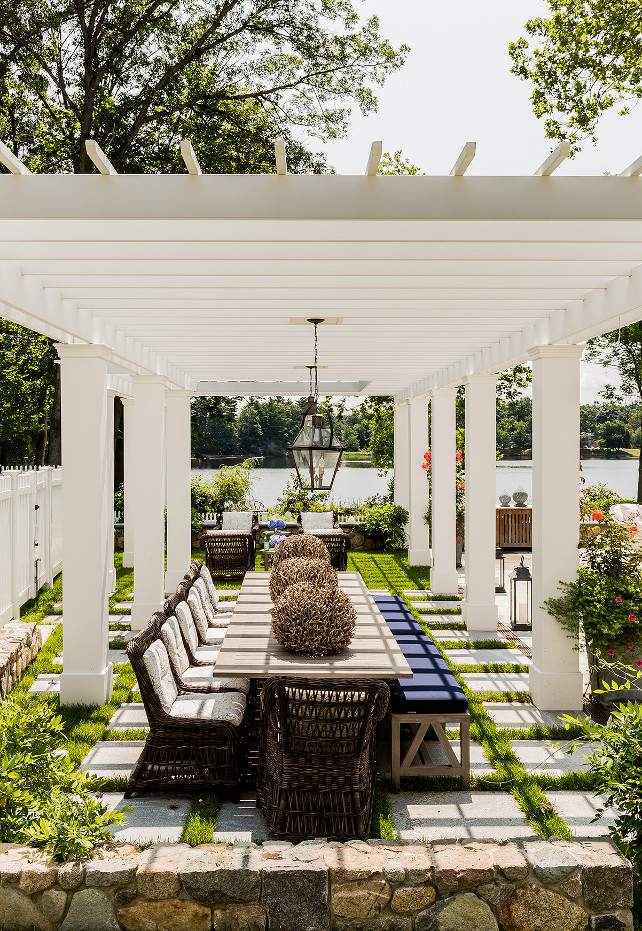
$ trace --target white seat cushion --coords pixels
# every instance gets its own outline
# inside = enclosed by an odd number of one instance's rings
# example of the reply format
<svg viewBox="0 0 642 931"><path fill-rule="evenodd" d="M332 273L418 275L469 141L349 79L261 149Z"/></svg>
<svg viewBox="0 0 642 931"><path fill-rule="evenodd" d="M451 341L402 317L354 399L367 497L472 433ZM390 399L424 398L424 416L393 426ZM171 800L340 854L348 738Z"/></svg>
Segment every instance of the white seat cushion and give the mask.
<svg viewBox="0 0 642 931"><path fill-rule="evenodd" d="M204 666L200 667L191 667L181 678L186 685L205 686L213 691L218 691L222 689L231 689L248 694L250 687L250 680L242 677L231 677L227 678L213 675L214 666Z"/></svg>
<svg viewBox="0 0 642 931"><path fill-rule="evenodd" d="M180 630L179 624L175 616L171 616L162 626L160 631L160 635L172 662L180 676L189 666L189 661Z"/></svg>
<svg viewBox="0 0 642 931"><path fill-rule="evenodd" d="M178 688L171 672L167 650L161 641L155 640L143 654L143 663L156 693L164 710L171 714L171 709L178 696Z"/></svg>
<svg viewBox="0 0 642 931"><path fill-rule="evenodd" d="M203 565L200 571L200 576L205 582L211 603L214 608L216 608L218 604L219 596L208 567Z"/></svg>
<svg viewBox="0 0 642 931"><path fill-rule="evenodd" d="M195 580L192 589L196 591L200 597L208 624L213 624L215 619L215 611L211 604L205 581L199 578Z"/></svg>
<svg viewBox="0 0 642 931"><path fill-rule="evenodd" d="M221 529L224 531L230 531L251 532L252 528L253 516L252 512L223 512Z"/></svg>
<svg viewBox="0 0 642 931"><path fill-rule="evenodd" d="M211 646L199 646L193 651L195 658L204 663L211 664L215 663L220 651L216 648L215 644Z"/></svg>
<svg viewBox="0 0 642 931"><path fill-rule="evenodd" d="M190 608L186 602L182 601L176 607L175 611L184 639L193 654L197 648L199 643L197 630L192 615Z"/></svg>
<svg viewBox="0 0 642 931"><path fill-rule="evenodd" d="M207 644L220 645L224 639L226 634L226 628L212 628L207 630L206 641Z"/></svg>
<svg viewBox="0 0 642 931"><path fill-rule="evenodd" d="M246 696L241 692L228 692L216 693L209 695L188 695L178 696L171 706L170 715L175 717L206 721L223 721L228 722L237 727L241 724L246 704Z"/></svg>
<svg viewBox="0 0 642 931"><path fill-rule="evenodd" d="M333 512L328 511L326 512L302 512L301 517L301 525L304 532L308 532L318 530L333 530L334 516Z"/></svg>
<svg viewBox="0 0 642 931"><path fill-rule="evenodd" d="M197 590L192 585L187 598L187 603L191 612L193 620L198 632L199 640L204 641L206 637L209 626L201 597Z"/></svg>

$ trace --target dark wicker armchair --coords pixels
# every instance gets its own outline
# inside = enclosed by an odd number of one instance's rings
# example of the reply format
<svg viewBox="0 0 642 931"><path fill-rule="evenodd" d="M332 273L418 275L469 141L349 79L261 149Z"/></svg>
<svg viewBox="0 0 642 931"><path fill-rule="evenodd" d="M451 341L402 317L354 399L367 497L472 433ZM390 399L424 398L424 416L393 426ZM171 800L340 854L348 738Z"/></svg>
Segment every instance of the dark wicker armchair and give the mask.
<svg viewBox="0 0 642 931"><path fill-rule="evenodd" d="M246 724L249 718L247 706L239 727L226 720L171 716L164 708L143 661L143 654L159 637L160 626L166 618L164 612L157 612L143 631L128 643L127 652L138 682L150 729L145 745L126 787L125 798L130 798L133 792L185 789L203 791L217 787L230 790L237 796L240 766L245 757ZM208 701L208 696L191 695L195 701ZM179 694L184 694L179 687Z"/></svg>
<svg viewBox="0 0 642 931"><path fill-rule="evenodd" d="M347 557L350 541L349 536L340 528L336 511L332 517L332 526L324 529L303 529L303 515L299 513L297 523L300 531L316 536L324 542L330 554L332 567L339 571L347 571ZM318 512L328 516L331 512ZM309 512L311 516L317 512Z"/></svg>
<svg viewBox="0 0 642 931"><path fill-rule="evenodd" d="M389 694L388 685L378 680L350 681L272 678L266 681L262 693L257 793L269 830L274 837L297 842L306 838L323 837L340 841L367 837L372 813L376 731L387 710Z"/></svg>
<svg viewBox="0 0 642 931"><path fill-rule="evenodd" d="M258 513L252 513L251 531L227 530L222 529L223 517L222 513L217 515L217 526L203 535L203 541L206 554L206 564L213 578L226 578L243 577L246 571L255 569L256 537L259 527Z"/></svg>

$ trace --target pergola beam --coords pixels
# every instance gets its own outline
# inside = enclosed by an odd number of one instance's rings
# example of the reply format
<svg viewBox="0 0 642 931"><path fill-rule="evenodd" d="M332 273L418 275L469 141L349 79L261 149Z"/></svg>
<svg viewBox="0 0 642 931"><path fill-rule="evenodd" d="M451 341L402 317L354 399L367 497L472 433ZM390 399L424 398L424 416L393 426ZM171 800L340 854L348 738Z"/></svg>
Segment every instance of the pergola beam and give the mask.
<svg viewBox="0 0 642 931"><path fill-rule="evenodd" d="M249 397L278 395L304 397L309 393L309 382L289 381L249 381L218 381L214 382L198 381L194 387L194 394L200 396L224 397L235 396ZM331 395L346 396L359 394L368 386L369 382L365 380L357 381L328 381L320 380L319 385L319 392L324 395Z"/></svg>
<svg viewBox="0 0 642 931"><path fill-rule="evenodd" d="M31 173L29 169L18 158L5 143L0 141L0 161L13 175L30 175Z"/></svg>
<svg viewBox="0 0 642 931"><path fill-rule="evenodd" d="M112 164L109 159L95 140L86 140L85 145L87 154L100 173L104 175L117 175L117 171Z"/></svg>
<svg viewBox="0 0 642 931"><path fill-rule="evenodd" d="M476 155L476 142L466 142L450 173L451 176L463 176Z"/></svg>
<svg viewBox="0 0 642 931"><path fill-rule="evenodd" d="M561 142L535 172L535 176L549 176L569 157L571 150L570 142Z"/></svg>
<svg viewBox="0 0 642 931"><path fill-rule="evenodd" d="M277 170L277 175L284 176L288 174L287 165L287 157L285 141L282 137L274 141L275 158Z"/></svg>
<svg viewBox="0 0 642 931"><path fill-rule="evenodd" d="M619 174L624 177L634 177L639 176L642 172L642 156L640 156Z"/></svg>
<svg viewBox="0 0 642 931"><path fill-rule="evenodd" d="M382 141L374 141L372 144L365 172L366 176L375 176L377 175L382 155Z"/></svg>
<svg viewBox="0 0 642 931"><path fill-rule="evenodd" d="M180 149L181 155L190 175L197 176L202 174L202 172L192 145L191 141L187 140L183 140L180 144Z"/></svg>

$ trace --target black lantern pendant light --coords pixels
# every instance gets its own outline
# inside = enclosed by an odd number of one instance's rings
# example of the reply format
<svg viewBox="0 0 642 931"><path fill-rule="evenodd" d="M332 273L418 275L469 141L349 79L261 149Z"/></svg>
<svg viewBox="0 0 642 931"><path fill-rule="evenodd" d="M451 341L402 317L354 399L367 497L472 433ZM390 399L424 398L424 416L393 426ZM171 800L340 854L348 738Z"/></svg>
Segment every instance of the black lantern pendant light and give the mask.
<svg viewBox="0 0 642 931"><path fill-rule="evenodd" d="M317 331L318 324L322 323L323 319L308 319L314 326L314 364L308 367L310 371L310 393L302 418L301 427L289 450L292 456L300 485L306 490L319 491L327 491L331 489L343 452L343 445L335 440L332 419L328 416L329 426L324 426L323 417L318 411Z"/></svg>

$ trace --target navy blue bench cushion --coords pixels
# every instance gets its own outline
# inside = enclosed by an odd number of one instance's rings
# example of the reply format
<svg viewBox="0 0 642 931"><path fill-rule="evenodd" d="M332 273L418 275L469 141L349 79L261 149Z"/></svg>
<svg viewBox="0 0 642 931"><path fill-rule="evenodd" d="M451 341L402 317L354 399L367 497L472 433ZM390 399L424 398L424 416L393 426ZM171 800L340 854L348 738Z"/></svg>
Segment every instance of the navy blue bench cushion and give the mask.
<svg viewBox="0 0 642 931"><path fill-rule="evenodd" d="M390 710L399 713L460 713L468 710L468 701L452 671L436 646L425 633L412 614L403 600L394 596L382 597L376 595L375 600L379 609L389 625L401 650L406 658L413 672L413 678L395 680L390 683Z"/></svg>

